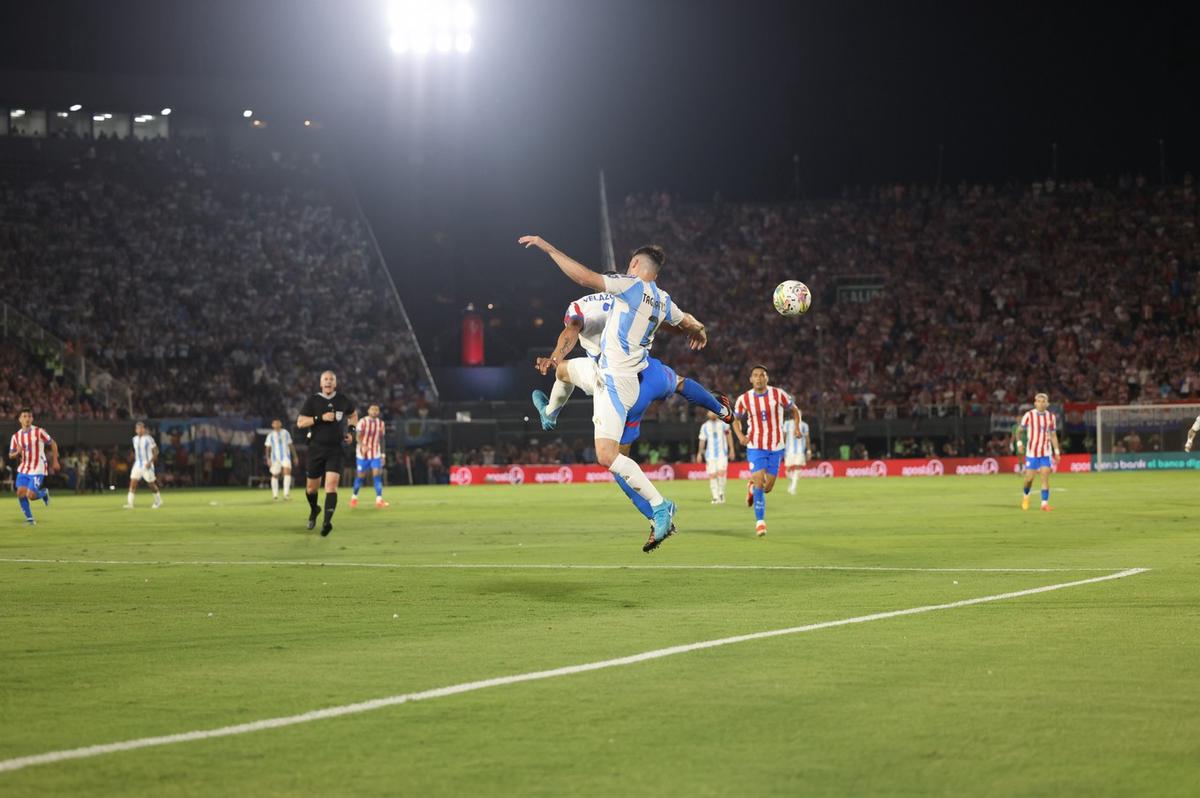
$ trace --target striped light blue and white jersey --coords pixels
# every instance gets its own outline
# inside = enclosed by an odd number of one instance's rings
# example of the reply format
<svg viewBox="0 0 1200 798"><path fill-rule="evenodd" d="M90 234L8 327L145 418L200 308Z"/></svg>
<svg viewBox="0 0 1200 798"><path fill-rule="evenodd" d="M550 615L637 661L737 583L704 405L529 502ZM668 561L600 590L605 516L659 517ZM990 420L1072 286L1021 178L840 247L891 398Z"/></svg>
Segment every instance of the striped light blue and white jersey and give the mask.
<svg viewBox="0 0 1200 798"><path fill-rule="evenodd" d="M702 424L699 434L700 445L704 447L704 456L705 462L711 462L729 459L730 455L727 436L728 426L724 422L717 420L708 420Z"/></svg>
<svg viewBox="0 0 1200 798"><path fill-rule="evenodd" d="M154 450L157 448L153 437L148 434L138 436L133 436L132 442L135 459L134 466L140 468L149 468L153 467Z"/></svg>
<svg viewBox="0 0 1200 798"><path fill-rule="evenodd" d="M564 324L574 321L582 325L579 337L579 343L590 357L594 359L600 358L600 347L601 339L613 302L612 296L606 293L593 293L577 299L568 306L564 318Z"/></svg>
<svg viewBox="0 0 1200 798"><path fill-rule="evenodd" d="M280 430L272 430L266 437L265 447L268 451L271 461L276 462L290 461L291 457L290 448L292 440L289 430L280 428Z"/></svg>
<svg viewBox="0 0 1200 798"><path fill-rule="evenodd" d="M806 453L809 447L809 424L802 420L800 424L799 436L795 433L795 419L790 417L784 422L785 440L785 455L801 455Z"/></svg>
<svg viewBox="0 0 1200 798"><path fill-rule="evenodd" d="M630 275L604 275L605 290L613 297L613 304L602 335L600 365L603 370L614 375L636 374L646 367L655 333L662 323L676 325L683 320L684 312L675 305L667 292L659 290L655 284Z"/></svg>

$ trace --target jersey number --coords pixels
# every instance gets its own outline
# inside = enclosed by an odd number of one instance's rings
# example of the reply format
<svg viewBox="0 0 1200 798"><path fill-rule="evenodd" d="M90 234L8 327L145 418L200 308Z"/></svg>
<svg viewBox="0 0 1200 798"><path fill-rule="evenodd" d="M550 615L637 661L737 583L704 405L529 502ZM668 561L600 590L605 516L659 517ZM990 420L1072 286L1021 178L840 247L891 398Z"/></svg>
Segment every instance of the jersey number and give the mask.
<svg viewBox="0 0 1200 798"><path fill-rule="evenodd" d="M644 348L649 346L658 326L659 318L652 314L649 318L649 325L645 334L639 345Z"/></svg>

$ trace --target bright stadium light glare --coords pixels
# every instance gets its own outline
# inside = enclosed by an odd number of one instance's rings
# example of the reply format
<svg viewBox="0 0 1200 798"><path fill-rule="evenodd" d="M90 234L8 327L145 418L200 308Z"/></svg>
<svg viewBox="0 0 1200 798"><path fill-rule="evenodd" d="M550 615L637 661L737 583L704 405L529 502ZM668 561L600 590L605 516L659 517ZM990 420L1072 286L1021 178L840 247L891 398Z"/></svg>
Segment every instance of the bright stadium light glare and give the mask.
<svg viewBox="0 0 1200 798"><path fill-rule="evenodd" d="M413 53L423 55L433 51L444 54L453 52L467 53L473 45L473 30L476 19L474 8L468 3L461 0L394 0L388 6L386 15L389 26L388 45L395 54Z"/></svg>
<svg viewBox="0 0 1200 798"><path fill-rule="evenodd" d="M110 120L114 117L112 113L104 113L102 117L106 120Z"/></svg>
<svg viewBox="0 0 1200 798"><path fill-rule="evenodd" d="M65 111L60 111L55 113L58 118L65 118L69 117L69 112Z"/></svg>
<svg viewBox="0 0 1200 798"><path fill-rule="evenodd" d="M101 114L96 114L98 115L93 115L93 121L98 122L105 122L105 116Z"/></svg>
<svg viewBox="0 0 1200 798"><path fill-rule="evenodd" d="M82 110L82 105L77 103L70 106L68 111L75 112Z"/></svg>
<svg viewBox="0 0 1200 798"><path fill-rule="evenodd" d="M17 118L25 116L26 112L24 109L13 109L10 113L11 117Z"/></svg>
<svg viewBox="0 0 1200 798"><path fill-rule="evenodd" d="M159 112L164 116L168 116L172 113L172 109L169 107L165 107Z"/></svg>
<svg viewBox="0 0 1200 798"><path fill-rule="evenodd" d="M248 119L253 116L253 110L247 109L242 112L243 117Z"/></svg>

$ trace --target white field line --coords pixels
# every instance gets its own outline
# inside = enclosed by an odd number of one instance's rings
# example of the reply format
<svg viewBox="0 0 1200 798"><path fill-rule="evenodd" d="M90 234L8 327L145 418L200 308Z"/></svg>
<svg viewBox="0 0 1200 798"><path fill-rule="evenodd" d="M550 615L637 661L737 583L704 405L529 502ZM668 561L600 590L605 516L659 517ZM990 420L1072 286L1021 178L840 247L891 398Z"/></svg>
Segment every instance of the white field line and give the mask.
<svg viewBox="0 0 1200 798"><path fill-rule="evenodd" d="M238 735L362 713L406 703L450 696L488 688L541 680L634 664L685 653L739 643L962 607L1011 599L1123 578L1146 572L1147 568L1134 568L1091 578L941 604L921 606L799 626L716 639L654 650L617 658L541 671L498 677L316 710L300 714L261 720L213 729L200 730L50 752L0 761L0 772L16 771L27 767L138 749Z"/></svg>
<svg viewBox="0 0 1200 798"><path fill-rule="evenodd" d="M105 565L122 566L193 566L210 567L233 566L262 566L360 568L415 570L430 569L473 570L606 570L765 571L856 571L879 572L968 573L1049 573L1072 572L1110 572L1114 568L1078 567L923 567L828 565L671 564L650 565L622 564L570 564L472 563L378 563L289 560L257 560L237 561L215 560L103 560L28 558L0 558L0 563L19 564Z"/></svg>

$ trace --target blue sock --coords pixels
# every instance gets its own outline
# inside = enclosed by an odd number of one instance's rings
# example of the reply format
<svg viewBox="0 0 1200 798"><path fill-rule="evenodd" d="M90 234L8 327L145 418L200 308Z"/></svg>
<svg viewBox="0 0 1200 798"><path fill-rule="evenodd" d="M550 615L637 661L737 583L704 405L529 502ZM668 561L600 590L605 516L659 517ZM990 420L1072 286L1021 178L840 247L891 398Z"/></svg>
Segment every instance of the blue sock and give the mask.
<svg viewBox="0 0 1200 798"><path fill-rule="evenodd" d="M377 498L382 498L382 492L383 486L382 475L374 476L374 487Z"/></svg>
<svg viewBox="0 0 1200 798"><path fill-rule="evenodd" d="M1031 487L1030 485L1026 485L1023 489L1024 494L1027 496L1029 495L1031 491Z"/></svg>
<svg viewBox="0 0 1200 798"><path fill-rule="evenodd" d="M1050 493L1049 489L1043 489L1041 492L1041 499L1043 503L1048 502L1049 495Z"/></svg>
<svg viewBox="0 0 1200 798"><path fill-rule="evenodd" d="M760 521L764 520L765 514L765 493L762 487L753 487L753 504L756 520Z"/></svg>
<svg viewBox="0 0 1200 798"><path fill-rule="evenodd" d="M622 490L630 499L638 510L649 520L653 520L654 514L648 501L630 487L623 477L614 474L614 478L616 482Z"/></svg>
<svg viewBox="0 0 1200 798"><path fill-rule="evenodd" d="M356 477L353 483L353 496L357 497L363 481L361 477L356 476Z"/></svg>
<svg viewBox="0 0 1200 798"><path fill-rule="evenodd" d="M705 408L720 416L723 412L723 407L710 392L697 382L689 378L685 378L680 394L691 403Z"/></svg>
<svg viewBox="0 0 1200 798"><path fill-rule="evenodd" d="M18 500L21 508L27 520L32 520L33 518L30 505L28 498L22 496Z"/></svg>

